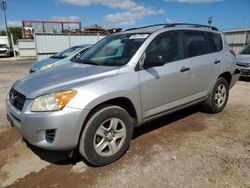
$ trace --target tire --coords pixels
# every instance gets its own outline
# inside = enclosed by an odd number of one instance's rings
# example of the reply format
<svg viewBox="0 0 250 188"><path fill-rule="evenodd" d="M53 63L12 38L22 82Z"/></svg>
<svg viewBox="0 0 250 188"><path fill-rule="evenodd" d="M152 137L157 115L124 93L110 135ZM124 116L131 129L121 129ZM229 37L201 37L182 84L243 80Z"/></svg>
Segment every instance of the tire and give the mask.
<svg viewBox="0 0 250 188"><path fill-rule="evenodd" d="M213 89L207 100L204 102L203 106L205 110L206 111L210 113L218 113L222 111L225 107L227 103L229 95L229 86L227 80L221 77L220 77L215 84Z"/></svg>
<svg viewBox="0 0 250 188"><path fill-rule="evenodd" d="M129 146L133 133L133 125L132 120L130 116L127 111L120 107L116 106L107 106L94 113L87 122L82 132L79 143L79 151L82 156L91 164L95 166L103 166L113 162L120 158L127 150Z"/></svg>
<svg viewBox="0 0 250 188"><path fill-rule="evenodd" d="M13 51L9 53L9 57L14 57L14 52Z"/></svg>

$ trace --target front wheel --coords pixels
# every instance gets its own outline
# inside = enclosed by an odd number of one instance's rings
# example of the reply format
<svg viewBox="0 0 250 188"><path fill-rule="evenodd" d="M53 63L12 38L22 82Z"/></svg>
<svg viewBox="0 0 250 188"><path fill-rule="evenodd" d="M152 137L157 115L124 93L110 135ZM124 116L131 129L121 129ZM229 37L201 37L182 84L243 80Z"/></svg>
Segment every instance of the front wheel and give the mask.
<svg viewBox="0 0 250 188"><path fill-rule="evenodd" d="M208 98L204 103L203 106L207 112L208 111L210 113L217 113L222 111L225 107L227 103L229 95L229 88L227 80L223 78L219 78L216 83L212 91L212 92Z"/></svg>
<svg viewBox="0 0 250 188"><path fill-rule="evenodd" d="M125 153L129 146L130 141L132 137L133 131L133 125L132 120L128 112L121 108L117 106L108 106L101 109L92 115L88 121L81 135L79 147L79 151L84 158L93 165L98 166L102 166L110 163L118 159Z"/></svg>

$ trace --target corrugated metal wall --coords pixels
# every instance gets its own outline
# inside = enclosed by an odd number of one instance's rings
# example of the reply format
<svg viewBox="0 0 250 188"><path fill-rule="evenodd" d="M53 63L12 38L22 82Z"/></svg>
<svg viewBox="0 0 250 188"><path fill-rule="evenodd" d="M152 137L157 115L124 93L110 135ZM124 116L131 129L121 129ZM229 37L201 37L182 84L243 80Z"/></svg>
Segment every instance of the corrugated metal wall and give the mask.
<svg viewBox="0 0 250 188"><path fill-rule="evenodd" d="M245 42L245 33L230 33L228 34L227 35L227 39L229 44L244 44Z"/></svg>
<svg viewBox="0 0 250 188"><path fill-rule="evenodd" d="M234 50L237 54L238 53L247 45L250 44L250 31L248 28L247 32L243 30L235 31L225 31L225 35L229 44L230 48Z"/></svg>
<svg viewBox="0 0 250 188"><path fill-rule="evenodd" d="M37 60L41 60L51 56L56 53L72 46L83 44L93 44L97 42L105 36L103 35L95 34L97 35L75 34L48 34L41 33L37 34L34 36L36 48Z"/></svg>
<svg viewBox="0 0 250 188"><path fill-rule="evenodd" d="M18 43L18 48L20 57L35 57L36 55L35 43L34 40L28 39L20 39L16 42Z"/></svg>

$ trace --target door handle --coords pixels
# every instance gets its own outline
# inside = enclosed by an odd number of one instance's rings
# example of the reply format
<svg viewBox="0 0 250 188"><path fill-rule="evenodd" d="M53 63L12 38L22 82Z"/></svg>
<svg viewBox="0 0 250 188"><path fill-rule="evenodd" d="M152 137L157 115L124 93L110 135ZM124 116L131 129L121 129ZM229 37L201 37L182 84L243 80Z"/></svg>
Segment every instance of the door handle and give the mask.
<svg viewBox="0 0 250 188"><path fill-rule="evenodd" d="M215 59L214 64L218 64L222 61L219 60L216 60Z"/></svg>
<svg viewBox="0 0 250 188"><path fill-rule="evenodd" d="M190 68L188 67L182 67L180 71L181 72L186 72L190 70Z"/></svg>

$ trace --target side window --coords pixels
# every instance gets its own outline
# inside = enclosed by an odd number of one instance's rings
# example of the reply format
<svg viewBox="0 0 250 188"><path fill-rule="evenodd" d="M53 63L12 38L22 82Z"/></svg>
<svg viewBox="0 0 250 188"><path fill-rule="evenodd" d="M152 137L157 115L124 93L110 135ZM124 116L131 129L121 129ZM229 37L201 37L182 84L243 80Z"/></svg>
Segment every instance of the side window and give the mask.
<svg viewBox="0 0 250 188"><path fill-rule="evenodd" d="M188 32L184 32L186 44L188 55L190 57L192 57L202 55L208 53L208 46L206 38L206 34L205 32L187 31Z"/></svg>
<svg viewBox="0 0 250 188"><path fill-rule="evenodd" d="M210 48L211 52L217 52L222 50L223 48L222 39L220 34L214 33L208 33L209 41Z"/></svg>
<svg viewBox="0 0 250 188"><path fill-rule="evenodd" d="M165 63L166 63L182 59L181 37L181 36L179 31L169 31L171 32L166 32L159 35L155 38L153 40L150 44L146 50L146 55L148 56L152 55L153 56L162 56L163 59Z"/></svg>

